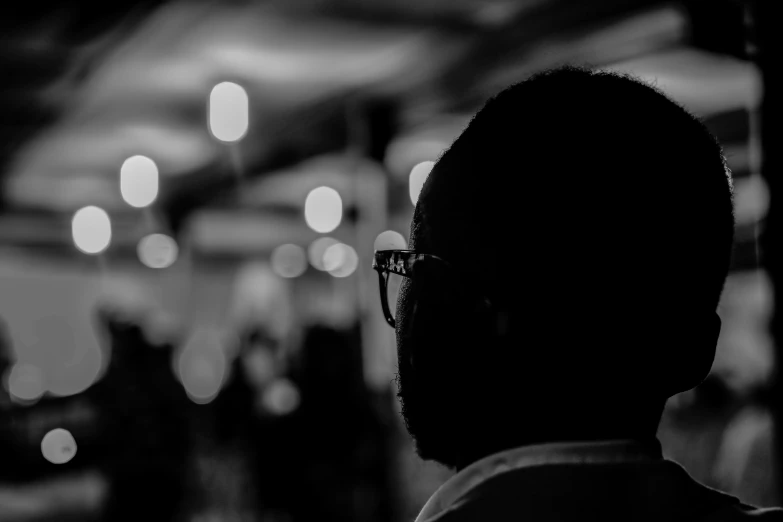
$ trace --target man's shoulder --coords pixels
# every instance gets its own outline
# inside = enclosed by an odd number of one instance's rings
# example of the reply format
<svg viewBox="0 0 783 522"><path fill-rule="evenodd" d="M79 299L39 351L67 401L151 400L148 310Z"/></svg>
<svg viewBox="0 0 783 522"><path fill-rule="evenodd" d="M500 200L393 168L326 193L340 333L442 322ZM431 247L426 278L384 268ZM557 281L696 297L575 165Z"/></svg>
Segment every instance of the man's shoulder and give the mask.
<svg viewBox="0 0 783 522"><path fill-rule="evenodd" d="M715 512L703 519L703 522L739 522L744 521L751 522L755 521L768 522L772 522L783 521L783 509L779 508L758 508L742 504L728 506L716 512Z"/></svg>
<svg viewBox="0 0 783 522"><path fill-rule="evenodd" d="M705 516L696 516L690 522L783 522L783 508L756 508L749 506L732 505ZM444 512L435 517L426 520L426 522L456 522L486 520L486 511L467 510L457 509ZM499 516L496 512L491 519L496 520L505 520L506 513ZM607 519L613 519L610 515ZM644 516L641 520L647 520Z"/></svg>
<svg viewBox="0 0 783 522"><path fill-rule="evenodd" d="M735 497L707 487L695 481L678 465L665 461L645 466L638 465L603 466L599 465L575 466L546 466L510 471L496 475L468 491L435 516L419 519L428 522L461 522L515 520L522 518L540 520L579 520L592 519L615 520L635 520L641 522L659 522L663 520L678 520L690 522L783 522L783 508L759 508L745 504Z"/></svg>

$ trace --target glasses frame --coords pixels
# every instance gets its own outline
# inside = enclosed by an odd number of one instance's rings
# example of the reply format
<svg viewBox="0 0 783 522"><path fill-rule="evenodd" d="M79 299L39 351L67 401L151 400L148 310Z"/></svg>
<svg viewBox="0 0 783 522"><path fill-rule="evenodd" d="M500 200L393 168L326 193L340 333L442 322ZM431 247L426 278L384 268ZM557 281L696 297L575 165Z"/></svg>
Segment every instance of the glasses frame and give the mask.
<svg viewBox="0 0 783 522"><path fill-rule="evenodd" d="M396 328L396 322L389 305L388 298L388 280L384 274L391 273L410 278L414 278L415 267L417 263L433 261L449 271L457 272L453 265L440 257L411 250L379 250L374 253L372 268L378 272L381 303L385 319L392 328ZM484 301L491 305L490 301L483 292L479 291Z"/></svg>

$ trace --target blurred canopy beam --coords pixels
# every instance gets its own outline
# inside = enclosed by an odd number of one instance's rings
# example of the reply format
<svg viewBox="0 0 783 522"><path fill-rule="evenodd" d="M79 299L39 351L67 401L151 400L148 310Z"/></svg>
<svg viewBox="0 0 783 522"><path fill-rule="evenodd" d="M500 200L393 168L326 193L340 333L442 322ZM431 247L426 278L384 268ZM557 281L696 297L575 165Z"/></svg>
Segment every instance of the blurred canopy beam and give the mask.
<svg viewBox="0 0 783 522"><path fill-rule="evenodd" d="M673 4L659 0L610 0L594 3L565 0L409 0L366 2L360 0L232 2L156 1L95 6L86 2L61 2L59 8L43 10L33 2L13 7L15 13L0 16L6 44L0 51L0 63L14 72L1 90L0 161L4 215L0 220L0 232L13 246L61 249L76 257L68 235L53 243L55 231L66 232L71 213L82 204L103 205L116 223L130 222L140 214L123 203L116 188L117 171L125 153L150 155L161 168L160 194L151 211L159 222L177 236L200 211L271 213L293 221L301 210L293 200L275 201L302 181L293 175L286 178L292 187L279 187L272 179L317 156L343 152L349 147L390 168L387 143L444 117L471 114L494 92L536 70L568 61L602 66L639 63L644 56L673 63L687 54L706 71L716 70L720 52L737 56L735 37L720 39L737 24L735 2L690 0ZM230 74L247 88L251 103L249 136L230 149L210 139L205 123L205 100L211 82ZM708 124L725 143L738 144L747 136L746 110L707 113ZM388 188L393 196L405 192L411 150L391 161L405 172L394 172ZM42 230L47 219L52 229L37 240L9 229ZM709 84L723 84L732 74L733 64ZM436 136L438 143L454 138L448 131ZM242 178L233 173L236 157L241 162ZM114 244L121 248L123 234L118 231Z"/></svg>
<svg viewBox="0 0 783 522"><path fill-rule="evenodd" d="M642 0L631 2L620 0L603 1L599 3L561 1L544 2L529 10L521 11L515 18L498 29L482 35L457 64L440 79L442 89L455 103L454 109L473 108L489 96L507 85L520 81L534 71L572 61L601 65L627 57L629 46L618 45L617 38L640 38L634 32L644 28L644 45L630 46L631 56L682 40L684 33L681 13L656 0ZM633 24L635 16L646 17L647 24ZM598 33L598 37L587 46L593 33ZM612 32L612 25L617 25L616 32Z"/></svg>
<svg viewBox="0 0 783 522"><path fill-rule="evenodd" d="M122 0L106 4L81 0L74 2L57 1L53 2L3 2L0 8L0 68L3 72L3 84L0 90L0 169L6 170L13 154L39 131L57 120L60 112L43 98L42 92L55 81L68 76L74 69L75 58L80 50L89 46L95 58L129 32L155 8L166 0L144 0L140 1ZM4 184L0 183L0 212L8 201L4 193ZM83 73L87 72L91 64L85 61L81 66ZM105 38L113 31L113 37Z"/></svg>

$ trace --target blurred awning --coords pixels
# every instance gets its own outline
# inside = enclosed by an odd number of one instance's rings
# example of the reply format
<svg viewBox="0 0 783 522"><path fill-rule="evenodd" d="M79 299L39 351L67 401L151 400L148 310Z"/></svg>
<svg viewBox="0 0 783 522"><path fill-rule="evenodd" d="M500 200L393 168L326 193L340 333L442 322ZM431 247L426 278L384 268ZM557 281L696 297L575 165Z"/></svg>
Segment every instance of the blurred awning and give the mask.
<svg viewBox="0 0 783 522"><path fill-rule="evenodd" d="M104 206L116 223L115 244L120 244L126 227L129 244L138 235L144 216L121 201L118 183L120 164L129 156L142 153L157 162L162 179L156 211L178 228L192 215L190 230L206 244L225 243L232 215L256 246L305 238L298 210L308 190L321 183L345 188L346 199L350 199L350 165L321 162L328 152L339 158L355 138L350 112L351 104L390 99L397 119L383 161L393 184L404 185L411 167L420 161L434 159L458 135L479 103L502 87L540 69L568 62L620 69L652 81L726 136L741 158L749 155L741 150L743 116L759 101L758 73L751 64L690 47L691 22L687 11L669 2L608 0L597 5L568 0L473 0L379 1L338 0L331 2L206 3L182 1L165 3L80 45L55 44L56 24L14 44L30 62L46 68L53 77L35 85L35 104L49 108L53 121L18 148L2 174L5 216L0 219L0 237L9 244L45 243L70 245L69 224L71 212L88 204ZM250 99L250 128L244 140L230 148L212 139L207 128L206 105L211 87L228 79L244 86ZM2 93L6 104L24 90L24 85ZM244 181L230 173L238 168Z"/></svg>

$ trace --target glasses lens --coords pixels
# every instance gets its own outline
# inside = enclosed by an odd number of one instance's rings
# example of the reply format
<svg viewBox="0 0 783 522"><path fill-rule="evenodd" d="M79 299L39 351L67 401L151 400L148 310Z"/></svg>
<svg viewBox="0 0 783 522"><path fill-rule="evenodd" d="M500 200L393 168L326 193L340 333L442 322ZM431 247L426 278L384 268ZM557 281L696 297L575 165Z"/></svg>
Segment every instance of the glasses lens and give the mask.
<svg viewBox="0 0 783 522"><path fill-rule="evenodd" d="M397 306L397 301L403 279L403 276L392 273L386 273L387 286L386 297L392 317L396 320Z"/></svg>

